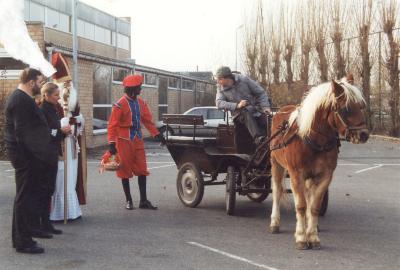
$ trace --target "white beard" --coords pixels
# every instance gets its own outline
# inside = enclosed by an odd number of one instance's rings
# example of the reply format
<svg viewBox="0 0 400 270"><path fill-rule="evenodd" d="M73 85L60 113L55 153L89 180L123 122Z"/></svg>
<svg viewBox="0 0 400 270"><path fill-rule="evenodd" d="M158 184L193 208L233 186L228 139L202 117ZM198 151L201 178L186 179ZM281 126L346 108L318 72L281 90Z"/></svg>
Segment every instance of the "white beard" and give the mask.
<svg viewBox="0 0 400 270"><path fill-rule="evenodd" d="M75 111L77 104L77 90L76 90L71 81L71 85L69 90L68 107L68 116L71 116L72 112ZM67 92L67 88L64 88L63 84L61 84L60 83L59 88L62 89L61 94L61 99L59 99L59 102L64 109L64 104L63 97L66 90Z"/></svg>

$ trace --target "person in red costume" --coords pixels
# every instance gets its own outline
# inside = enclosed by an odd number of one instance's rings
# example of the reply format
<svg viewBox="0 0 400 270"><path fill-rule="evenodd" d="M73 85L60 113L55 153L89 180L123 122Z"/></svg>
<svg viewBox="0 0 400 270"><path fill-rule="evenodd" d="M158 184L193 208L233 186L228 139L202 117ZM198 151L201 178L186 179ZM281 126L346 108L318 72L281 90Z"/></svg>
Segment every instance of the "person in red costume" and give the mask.
<svg viewBox="0 0 400 270"><path fill-rule="evenodd" d="M108 124L108 136L109 150L110 154L114 155L118 152L120 159L120 166L116 173L117 177L121 179L123 188L126 198L126 209L130 210L134 209L133 203L130 191L129 179L135 175L138 176L138 183L140 194L140 199L139 208L156 210L158 208L152 205L147 199L146 186L146 176L150 174L148 173L144 146L143 135L141 129L142 125L148 130L151 136L157 138L164 145L165 139L158 131L153 121L149 108L143 99L139 97L143 80L142 75L129 75L123 79L124 90L125 94L113 105Z"/></svg>

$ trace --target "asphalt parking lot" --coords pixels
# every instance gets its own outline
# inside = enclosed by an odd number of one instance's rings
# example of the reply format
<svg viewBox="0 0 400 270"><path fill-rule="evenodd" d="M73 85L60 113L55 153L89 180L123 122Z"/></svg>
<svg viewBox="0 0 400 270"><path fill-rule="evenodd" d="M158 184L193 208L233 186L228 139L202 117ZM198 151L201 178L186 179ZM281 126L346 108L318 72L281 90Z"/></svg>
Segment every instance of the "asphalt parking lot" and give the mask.
<svg viewBox="0 0 400 270"><path fill-rule="evenodd" d="M124 198L121 184L112 173L98 173L98 153L93 152L89 161L88 204L82 207L83 219L66 224L55 224L65 233L52 239L39 241L46 250L46 254L38 255L17 254L11 247L11 229L12 203L15 190L13 169L7 161L0 162L0 262L0 269L174 269L347 269L400 269L400 200L400 143L371 139L366 145L354 145L343 143L337 168L330 189L330 199L326 216L320 219L320 234L322 249L317 251L313 250L299 251L294 249L294 237L295 219L291 195L289 207L281 210L281 234L273 235L267 231L272 202L270 197L262 203L250 202L245 196L237 199L237 211L235 216L226 216L225 211L224 186L207 186L203 200L197 208L185 208L176 196L176 167L167 151L150 142L147 151L148 164L151 174L148 181L148 198L160 207L158 211L140 210L128 211L124 209ZM138 190L135 179L131 184L134 203L138 207Z"/></svg>

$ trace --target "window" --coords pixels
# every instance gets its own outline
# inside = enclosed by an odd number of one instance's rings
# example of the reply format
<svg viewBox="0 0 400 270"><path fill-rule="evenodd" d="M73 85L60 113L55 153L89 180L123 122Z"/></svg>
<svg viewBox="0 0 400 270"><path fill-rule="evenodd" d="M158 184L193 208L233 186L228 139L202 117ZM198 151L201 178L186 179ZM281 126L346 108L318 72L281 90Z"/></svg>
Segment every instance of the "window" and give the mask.
<svg viewBox="0 0 400 270"><path fill-rule="evenodd" d="M107 29L104 29L104 43L108 44L109 46L111 43L111 31Z"/></svg>
<svg viewBox="0 0 400 270"><path fill-rule="evenodd" d="M178 87L180 80L179 78L169 77L168 80L168 87L171 88L178 88Z"/></svg>
<svg viewBox="0 0 400 270"><path fill-rule="evenodd" d="M112 79L113 83L122 83L123 79L131 72L127 69L117 68L113 68L113 75Z"/></svg>
<svg viewBox="0 0 400 270"><path fill-rule="evenodd" d="M157 76L156 74L148 73L144 73L142 74L144 77L144 84L147 85L157 85Z"/></svg>
<svg viewBox="0 0 400 270"><path fill-rule="evenodd" d="M203 119L207 119L207 109L203 108L198 108L191 110L183 114L188 115L202 115L203 117Z"/></svg>
<svg viewBox="0 0 400 270"><path fill-rule="evenodd" d="M100 27L96 25L95 26L95 41L104 43L105 37L105 35L104 28Z"/></svg>
<svg viewBox="0 0 400 270"><path fill-rule="evenodd" d="M118 33L117 39L118 47L126 50L129 50L130 46L129 45L129 37Z"/></svg>
<svg viewBox="0 0 400 270"><path fill-rule="evenodd" d="M85 22L84 23L84 37L88 39L94 40L95 38L95 25L91 23Z"/></svg>
<svg viewBox="0 0 400 270"><path fill-rule="evenodd" d="M116 46L116 34L117 33L113 32L111 34L111 44L112 46Z"/></svg>
<svg viewBox="0 0 400 270"><path fill-rule="evenodd" d="M78 19L77 22L77 35L81 37L84 37L84 21Z"/></svg>
<svg viewBox="0 0 400 270"><path fill-rule="evenodd" d="M207 119L224 119L224 111L216 109L209 109L207 113Z"/></svg>
<svg viewBox="0 0 400 270"><path fill-rule="evenodd" d="M182 88L188 90L194 90L194 82L189 80L183 80L182 84Z"/></svg>
<svg viewBox="0 0 400 270"><path fill-rule="evenodd" d="M104 130L107 128L107 124L111 111L111 75L111 67L106 66L104 65L94 64L93 75L93 131Z"/></svg>
<svg viewBox="0 0 400 270"><path fill-rule="evenodd" d="M30 2L27 0L25 0L24 3L24 19L25 21L29 21L30 20L29 18L29 14L30 6L29 8Z"/></svg>
<svg viewBox="0 0 400 270"><path fill-rule="evenodd" d="M45 22L46 27L57 29L61 31L68 32L70 32L70 17L67 15L46 7L46 24Z"/></svg>
<svg viewBox="0 0 400 270"><path fill-rule="evenodd" d="M30 1L29 10L29 21L38 21L45 22L45 11L44 6L31 2Z"/></svg>
<svg viewBox="0 0 400 270"><path fill-rule="evenodd" d="M59 24L59 13L57 11L47 8L46 9L46 26L52 28L58 28Z"/></svg>
<svg viewBox="0 0 400 270"><path fill-rule="evenodd" d="M65 32L71 32L70 29L70 16L69 16L65 14L61 13L59 14L60 16L59 25L58 29Z"/></svg>

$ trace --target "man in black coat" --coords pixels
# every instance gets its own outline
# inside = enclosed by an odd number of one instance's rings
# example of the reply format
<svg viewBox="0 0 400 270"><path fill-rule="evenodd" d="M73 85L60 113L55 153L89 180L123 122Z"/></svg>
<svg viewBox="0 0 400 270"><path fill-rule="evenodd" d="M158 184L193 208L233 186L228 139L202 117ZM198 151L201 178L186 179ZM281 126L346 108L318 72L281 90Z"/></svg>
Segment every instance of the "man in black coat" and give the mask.
<svg viewBox="0 0 400 270"><path fill-rule="evenodd" d="M40 205L39 200L41 192L41 183L42 179L41 174L48 166L54 166L58 156L54 156L53 151L49 151L50 137L49 130L46 119L34 101L33 96L38 94L45 78L40 71L26 67L20 75L20 83L17 89L13 91L7 100L5 108L6 123L5 124L5 135L4 139L10 160L15 170L16 193L14 204L12 230L12 239L13 245L17 252L28 253L43 253L44 249L38 246L31 236L40 237L40 235L34 235L31 229L31 221L39 215Z"/></svg>

